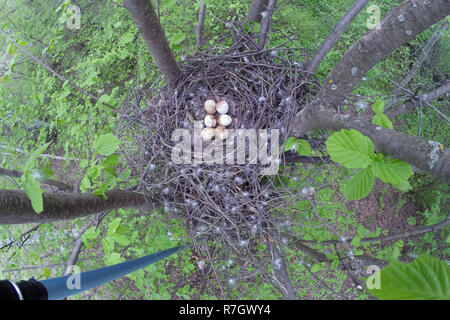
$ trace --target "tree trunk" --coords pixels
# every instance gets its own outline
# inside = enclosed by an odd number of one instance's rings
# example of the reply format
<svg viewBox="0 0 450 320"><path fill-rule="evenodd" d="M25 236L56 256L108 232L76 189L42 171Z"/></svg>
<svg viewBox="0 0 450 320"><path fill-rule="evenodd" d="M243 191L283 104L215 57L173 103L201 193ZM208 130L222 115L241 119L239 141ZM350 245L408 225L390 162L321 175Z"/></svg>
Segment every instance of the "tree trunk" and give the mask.
<svg viewBox="0 0 450 320"><path fill-rule="evenodd" d="M329 75L326 82L320 90L316 99L309 104L295 117L291 129L294 135L299 136L303 135L315 128L336 130L353 128L367 136L372 140L378 152L387 153L393 157L407 162L450 183L450 150L439 143L431 141L425 141L418 138L373 125L369 122L356 118L351 118L339 114L335 111L351 93L358 82L376 63L385 58L392 52L438 21L450 14L450 0L442 0L424 1L420 0L408 0L388 13L386 17L381 23L381 28L371 30L351 47Z"/></svg>
<svg viewBox="0 0 450 320"><path fill-rule="evenodd" d="M323 42L314 56L307 66L306 71L308 72L308 76L314 73L319 65L323 59L343 33L359 12L365 7L369 0L357 0L352 7L344 16L334 27L327 38Z"/></svg>
<svg viewBox="0 0 450 320"><path fill-rule="evenodd" d="M72 193L68 192L60 193L43 193L44 211L39 214L35 213L32 207L31 202L24 191L20 190L0 190L0 224L45 223L60 220L74 219L105 211L122 208L132 208L139 209L147 207L147 202L148 198L142 194L129 191L113 190L106 193L106 199L101 196L96 196L91 193Z"/></svg>
<svg viewBox="0 0 450 320"><path fill-rule="evenodd" d="M155 61L156 66L160 69L166 80L170 86L174 86L179 75L180 71L168 43L152 4L150 0L124 0L123 5L129 12Z"/></svg>
<svg viewBox="0 0 450 320"><path fill-rule="evenodd" d="M262 20L262 16L261 14L266 8L268 6L269 0L253 0L250 6L247 18L250 21L254 21L260 23Z"/></svg>

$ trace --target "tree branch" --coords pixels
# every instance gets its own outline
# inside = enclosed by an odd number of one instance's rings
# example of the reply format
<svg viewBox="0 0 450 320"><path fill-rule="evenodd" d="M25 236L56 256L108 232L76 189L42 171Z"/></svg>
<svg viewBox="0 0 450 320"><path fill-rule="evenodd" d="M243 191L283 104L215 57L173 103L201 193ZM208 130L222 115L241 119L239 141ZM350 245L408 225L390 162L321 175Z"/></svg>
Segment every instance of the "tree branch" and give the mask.
<svg viewBox="0 0 450 320"><path fill-rule="evenodd" d="M293 288L286 267L285 259L280 253L278 249L274 243L268 241L268 246L274 260L274 269L277 276L278 286L280 286L282 290L281 291L285 297L289 300L295 300L296 298L295 290Z"/></svg>
<svg viewBox="0 0 450 320"><path fill-rule="evenodd" d="M180 70L176 62L166 37L162 29L160 22L150 1L148 0L124 0L123 5L128 11L140 32L149 50L155 61L156 66L160 69L168 84L173 87L175 84L180 74Z"/></svg>
<svg viewBox="0 0 450 320"><path fill-rule="evenodd" d="M252 0L247 17L247 20L252 21L254 21L260 23L262 20L262 16L261 14L266 8L268 6L269 0Z"/></svg>
<svg viewBox="0 0 450 320"><path fill-rule="evenodd" d="M450 80L447 83L426 94L421 95L419 98L415 97L401 105L395 108L390 109L385 112L388 117L391 118L395 117L406 112L409 112L419 105L421 101L427 103L431 102L433 100L438 98L446 93L450 92Z"/></svg>
<svg viewBox="0 0 450 320"><path fill-rule="evenodd" d="M315 73L317 68L323 59L333 46L338 40L342 34L347 28L359 12L365 7L369 0L357 0L347 13L344 16L333 28L330 33L328 37L324 40L312 59L307 66L306 71L308 76Z"/></svg>
<svg viewBox="0 0 450 320"><path fill-rule="evenodd" d="M51 68L35 57L25 49L21 46L12 38L1 28L0 27L0 32L11 42L12 42L14 46L24 53L27 56L40 65L50 72L59 79L64 82L66 82L75 89L85 95L89 97L95 101L98 101L99 99L85 90L81 88L68 79L61 75Z"/></svg>
<svg viewBox="0 0 450 320"><path fill-rule="evenodd" d="M447 28L449 23L445 18L436 31L431 37L423 49L422 53L414 64L413 68L412 68L400 83L400 87L406 87L416 74L426 59L429 55L432 49L437 42L441 37L441 32Z"/></svg>
<svg viewBox="0 0 450 320"><path fill-rule="evenodd" d="M198 15L198 22L196 26L196 43L197 49L200 49L202 41L202 31L204 23L205 17L205 13L206 7L203 0L200 3L200 9Z"/></svg>
<svg viewBox="0 0 450 320"><path fill-rule="evenodd" d="M328 76L326 82L320 91L318 97L324 105L335 107L342 105L344 101L351 93L356 85L360 80L378 62L387 57L396 49L414 38L435 23L446 17L450 12L450 2L447 0L432 0L428 1L418 0L407 0L399 6L388 13L381 23L380 29L374 29L370 31L354 44L351 47Z"/></svg>
<svg viewBox="0 0 450 320"><path fill-rule="evenodd" d="M421 227L410 231L406 231L389 235L372 238L363 238L359 241L362 243L371 243L389 241L393 241L410 237L424 234L430 232L435 232L444 228L450 225L450 215L446 215L448 216L442 221L438 223L428 226ZM297 239L297 240L304 245L307 244L339 244L343 242L339 240L330 240L322 241L318 242L309 240ZM350 238L345 240L346 243L350 243L354 239Z"/></svg>
<svg viewBox="0 0 450 320"><path fill-rule="evenodd" d="M369 121L338 114L334 110L344 102L361 78L378 62L385 58L393 51L410 40L433 24L450 14L450 1L444 0L423 1L419 0L408 0L388 13L386 17L381 23L380 29L374 29L369 32L353 45L329 74L326 82L319 92L317 98L300 111L294 119L291 128L294 135L301 136L307 133L314 128L338 130L345 129L355 129L367 136L372 140L378 152L386 153L395 158L408 162L416 167L450 183L450 150L439 143L431 141L426 141L381 127L372 125Z"/></svg>
<svg viewBox="0 0 450 320"><path fill-rule="evenodd" d="M0 224L42 223L60 220L65 220L78 218L101 212L120 208L153 209L157 206L157 202L153 199L139 193L129 191L117 190L113 190L105 193L105 197L101 196L96 196L91 193L72 193L68 192L56 193L43 193L43 203L44 211L38 214L33 210L30 199L26 195L25 191L19 190L0 190Z"/></svg>
<svg viewBox="0 0 450 320"><path fill-rule="evenodd" d="M356 117L350 117L347 115L342 115L324 106L320 106L314 112L311 108L308 112L302 113L302 120L308 125L302 127L309 132L312 128L323 129L329 129L338 131L342 129L354 129L359 131L364 135L370 138L374 144L376 152L387 153L392 157L402 160L448 183L450 183L450 149L437 142L423 140L417 137L411 136L400 132L396 132L386 128L374 125L370 122ZM301 135L301 131L297 131L297 134Z"/></svg>
<svg viewBox="0 0 450 320"><path fill-rule="evenodd" d="M267 37L272 19L273 12L274 12L277 1L275 0L269 0L269 2L267 6L266 14L262 19L260 32L258 38L258 45L259 49L263 49L264 48Z"/></svg>
<svg viewBox="0 0 450 320"><path fill-rule="evenodd" d="M49 179L45 179L39 182L53 186L63 191L69 191L74 190L74 188L68 185L63 182L58 181ZM3 168L0 168L0 175L2 175L19 178L24 174L20 171L16 170L11 170Z"/></svg>

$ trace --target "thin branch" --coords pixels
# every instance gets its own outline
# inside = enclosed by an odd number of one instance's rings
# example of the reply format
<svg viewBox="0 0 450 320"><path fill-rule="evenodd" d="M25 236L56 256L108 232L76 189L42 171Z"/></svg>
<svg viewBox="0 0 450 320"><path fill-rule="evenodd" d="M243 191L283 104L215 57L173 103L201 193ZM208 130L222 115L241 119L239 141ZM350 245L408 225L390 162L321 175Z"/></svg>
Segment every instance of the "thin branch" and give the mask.
<svg viewBox="0 0 450 320"><path fill-rule="evenodd" d="M76 239L75 240L75 245L70 256L69 260L68 260L66 269L63 275L68 275L72 273L73 269L73 267L77 261L81 250L82 244L82 237L87 230L91 227L98 224L107 214L109 212L107 212L100 214L96 215L94 219L88 224L87 224L80 230L78 235Z"/></svg>
<svg viewBox="0 0 450 320"><path fill-rule="evenodd" d="M41 154L39 157L51 159L55 160L66 161L80 161L77 159L73 158L69 158L47 154ZM0 144L0 148L3 148L8 150L12 150L19 153L27 154L28 153L23 150L18 148L10 147L9 147L4 144ZM5 153L0 153L1 154L7 155L11 155L13 154Z"/></svg>
<svg viewBox="0 0 450 320"><path fill-rule="evenodd" d="M74 190L74 188L68 185L63 182L58 181L49 179L45 179L39 182L41 182L41 183L53 186L57 188L62 191L69 191ZM24 173L18 170L11 170L3 168L0 168L0 175L4 175L6 176L20 178L23 174Z"/></svg>
<svg viewBox="0 0 450 320"><path fill-rule="evenodd" d="M293 288L286 267L285 259L279 251L275 243L268 241L269 249L273 257L274 261L274 269L277 276L276 278L278 285L282 288L282 292L285 297L290 300L295 300L296 298L295 290Z"/></svg>
<svg viewBox="0 0 450 320"><path fill-rule="evenodd" d="M308 76L315 73L317 68L323 59L337 41L359 12L365 7L369 0L357 0L351 8L337 24L333 28L328 37L324 40L314 56L307 66L306 71Z"/></svg>
<svg viewBox="0 0 450 320"><path fill-rule="evenodd" d="M258 47L263 50L268 35L272 19L273 12L274 12L277 1L278 0L269 0L269 2L267 6L267 10L263 12L266 15L263 15L263 19L262 19L260 32L258 38Z"/></svg>
<svg viewBox="0 0 450 320"><path fill-rule="evenodd" d="M447 83L426 94L420 95L416 95L411 91L404 88L400 88L400 89L409 93L413 98L400 106L386 111L387 117L391 118L395 117L403 113L412 111L414 108L422 102L424 103L438 113L441 117L450 122L450 119L445 115L429 103L433 100L438 98L441 96L450 92L450 80Z"/></svg>
<svg viewBox="0 0 450 320"><path fill-rule="evenodd" d="M432 49L441 37L442 31L448 28L449 22L445 18L442 23L441 23L436 31L431 37L423 49L422 53L414 64L413 68L412 68L400 83L400 87L406 87L419 70L423 63L429 55Z"/></svg>
<svg viewBox="0 0 450 320"><path fill-rule="evenodd" d="M68 79L61 75L37 58L35 57L25 49L21 46L1 28L0 27L0 32L11 42L12 42L14 46L24 53L27 56L40 65L50 72L59 79L64 82L66 82L75 89L85 95L89 97L95 101L98 101L99 99L85 90L81 88Z"/></svg>
<svg viewBox="0 0 450 320"><path fill-rule="evenodd" d="M200 3L200 9L198 15L198 22L196 26L196 41L197 49L200 49L202 42L202 31L205 19L205 13L206 7L203 0Z"/></svg>
<svg viewBox="0 0 450 320"><path fill-rule="evenodd" d="M421 227L410 231L406 231L386 236L382 236L373 238L363 238L359 241L362 243L371 243L389 241L393 241L410 237L419 235L430 232L435 232L444 228L450 225L450 214L448 214L445 220L442 221L433 225ZM298 239L301 243L306 244L340 244L343 242L340 240L333 240L317 241ZM345 243L350 243L354 239L350 238L351 239L345 239Z"/></svg>

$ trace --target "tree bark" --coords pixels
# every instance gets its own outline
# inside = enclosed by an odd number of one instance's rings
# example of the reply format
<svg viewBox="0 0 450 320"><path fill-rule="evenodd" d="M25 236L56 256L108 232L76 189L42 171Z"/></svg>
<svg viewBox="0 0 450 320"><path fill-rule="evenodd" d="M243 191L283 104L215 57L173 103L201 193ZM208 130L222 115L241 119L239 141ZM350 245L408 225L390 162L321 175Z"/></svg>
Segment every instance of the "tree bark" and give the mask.
<svg viewBox="0 0 450 320"><path fill-rule="evenodd" d="M258 37L258 45L259 49L263 49L264 48L269 31L272 19L273 12L274 12L277 1L275 0L270 0L267 6L267 12L266 16L262 19L261 27L259 36Z"/></svg>
<svg viewBox="0 0 450 320"><path fill-rule="evenodd" d="M317 68L323 59L340 37L359 12L365 7L369 0L357 0L352 7L344 16L334 27L327 38L323 42L306 68L307 76L314 74Z"/></svg>
<svg viewBox="0 0 450 320"><path fill-rule="evenodd" d="M173 87L179 77L180 71L168 43L152 4L150 0L124 0L123 4L130 14L141 34L149 50L155 61L156 66L160 69L168 84Z"/></svg>
<svg viewBox="0 0 450 320"><path fill-rule="evenodd" d="M259 24L262 20L262 17L261 13L265 10L269 2L269 0L253 0L250 6L249 11L247 16L247 20L252 21L258 22Z"/></svg>
<svg viewBox="0 0 450 320"><path fill-rule="evenodd" d="M196 44L198 50L201 46L202 40L202 31L204 23L205 17L205 13L206 7L204 1L202 0L200 3L200 9L198 15L198 21L196 27Z"/></svg>
<svg viewBox="0 0 450 320"><path fill-rule="evenodd" d="M413 39L419 34L450 14L450 1L446 0L431 0L427 1L419 0L407 0L399 6L388 13L386 17L382 20L380 29L374 29L370 31L354 44L352 46L329 74L326 82L322 88L318 96L324 105L336 107L342 105L344 101L352 92L356 85L376 63L387 57L395 50L409 41Z"/></svg>
<svg viewBox="0 0 450 320"><path fill-rule="evenodd" d="M297 136L304 135L314 128L338 130L345 129L355 129L367 136L372 140L378 152L387 153L393 157L407 162L450 183L450 150L435 142L422 140L418 138L373 125L367 121L342 115L335 111L351 93L358 82L375 64L386 57L393 51L412 39L418 34L445 17L450 13L450 0L434 0L430 1L414 0L408 0L388 13L386 17L381 23L381 28L371 30L351 47L329 75L326 82L319 92L317 98L309 104L294 118L291 128L293 134Z"/></svg>
<svg viewBox="0 0 450 320"><path fill-rule="evenodd" d="M388 154L394 158L402 160L445 181L450 184L450 149L446 148L438 142L426 141L419 138L374 125L369 122L356 117L350 117L336 113L335 111L323 106L319 106L316 111L308 114L303 113L303 121L308 122L309 128L324 129L329 129L338 131L342 129L354 129L369 137L375 145L375 151Z"/></svg>
<svg viewBox="0 0 450 320"><path fill-rule="evenodd" d="M46 223L59 220L63 220L79 218L104 211L122 208L130 208L141 209L153 206L153 202L148 206L148 198L142 194L129 191L113 190L106 193L107 198L100 196L96 196L91 193L72 193L68 192L60 193L43 193L44 211L39 214L35 213L32 207L31 202L24 191L20 190L0 190L0 224Z"/></svg>

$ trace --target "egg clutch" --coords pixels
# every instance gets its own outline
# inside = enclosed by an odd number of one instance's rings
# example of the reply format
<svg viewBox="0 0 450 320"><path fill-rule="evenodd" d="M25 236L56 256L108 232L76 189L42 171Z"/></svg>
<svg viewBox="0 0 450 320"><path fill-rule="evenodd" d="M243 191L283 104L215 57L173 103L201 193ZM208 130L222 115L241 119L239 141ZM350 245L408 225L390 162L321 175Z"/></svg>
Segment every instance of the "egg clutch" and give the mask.
<svg viewBox="0 0 450 320"><path fill-rule="evenodd" d="M232 122L232 118L228 115L229 107L228 103L224 100L219 100L216 104L216 100L209 99L204 102L204 109L206 110L207 114L204 119L204 123L206 127L201 132L201 136L204 141L210 141L214 138L221 140L225 140L228 136L228 132L227 128Z"/></svg>

